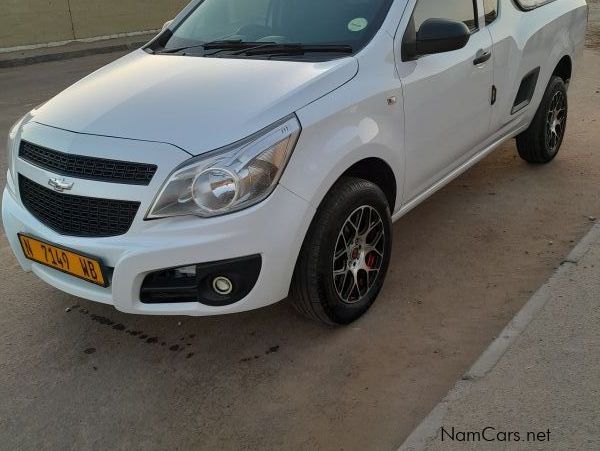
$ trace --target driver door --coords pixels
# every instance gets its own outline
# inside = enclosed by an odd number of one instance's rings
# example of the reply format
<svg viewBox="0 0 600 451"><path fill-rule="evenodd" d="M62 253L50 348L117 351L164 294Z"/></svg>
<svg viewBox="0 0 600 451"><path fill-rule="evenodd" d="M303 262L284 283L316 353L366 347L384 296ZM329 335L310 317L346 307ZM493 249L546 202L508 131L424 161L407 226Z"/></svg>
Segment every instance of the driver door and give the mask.
<svg viewBox="0 0 600 451"><path fill-rule="evenodd" d="M403 39L415 39L420 26L428 19L446 19L464 22L470 30L469 42L461 49L440 53L419 56L409 61L398 62L398 71L403 83L405 114L406 175L405 179L406 201L411 201L473 156L489 133L491 116L492 66L492 42L489 32L484 28L478 13L478 0L418 0Z"/></svg>

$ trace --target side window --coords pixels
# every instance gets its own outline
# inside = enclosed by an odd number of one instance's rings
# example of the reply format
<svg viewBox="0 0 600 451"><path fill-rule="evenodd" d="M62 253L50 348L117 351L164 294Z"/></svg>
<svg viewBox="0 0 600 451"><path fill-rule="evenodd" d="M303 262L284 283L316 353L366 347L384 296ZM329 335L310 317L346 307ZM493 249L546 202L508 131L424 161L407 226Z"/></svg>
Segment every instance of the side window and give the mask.
<svg viewBox="0 0 600 451"><path fill-rule="evenodd" d="M477 31L478 27L476 0L419 0L419 1L414 11L413 16L415 31L418 31L423 22L431 18L442 19L446 19L464 22L469 28L473 32Z"/></svg>
<svg viewBox="0 0 600 451"><path fill-rule="evenodd" d="M484 0L484 5L485 21L486 25L488 25L495 21L498 16L498 0Z"/></svg>
<svg viewBox="0 0 600 451"><path fill-rule="evenodd" d="M531 10L544 5L551 2L556 0L516 0L518 5L521 9L526 11Z"/></svg>

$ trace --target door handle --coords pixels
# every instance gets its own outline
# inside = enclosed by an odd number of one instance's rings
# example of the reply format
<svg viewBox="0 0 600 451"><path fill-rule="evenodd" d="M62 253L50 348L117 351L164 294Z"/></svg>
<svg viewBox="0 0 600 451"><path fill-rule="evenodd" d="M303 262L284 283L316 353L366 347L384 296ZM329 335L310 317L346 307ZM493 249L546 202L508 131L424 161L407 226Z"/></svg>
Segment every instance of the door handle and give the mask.
<svg viewBox="0 0 600 451"><path fill-rule="evenodd" d="M491 52L482 50L479 50L476 55L476 57L473 62L473 64L477 66L486 62L491 58Z"/></svg>

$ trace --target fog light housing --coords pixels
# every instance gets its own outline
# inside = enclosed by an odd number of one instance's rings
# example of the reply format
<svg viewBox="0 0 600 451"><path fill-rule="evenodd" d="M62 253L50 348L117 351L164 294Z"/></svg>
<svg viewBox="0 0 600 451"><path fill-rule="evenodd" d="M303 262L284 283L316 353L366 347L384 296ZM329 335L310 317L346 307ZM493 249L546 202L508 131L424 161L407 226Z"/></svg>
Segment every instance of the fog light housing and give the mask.
<svg viewBox="0 0 600 451"><path fill-rule="evenodd" d="M223 276L218 276L213 279L212 285L213 289L217 294L222 295L226 295L230 294L233 290L233 285L232 281L228 278Z"/></svg>
<svg viewBox="0 0 600 451"><path fill-rule="evenodd" d="M210 306L224 306L232 304L241 300L248 295L256 283L261 269L262 262L260 254L234 259L165 269L147 274L143 281L140 293L140 299L142 303L151 304L166 304L194 302Z"/></svg>

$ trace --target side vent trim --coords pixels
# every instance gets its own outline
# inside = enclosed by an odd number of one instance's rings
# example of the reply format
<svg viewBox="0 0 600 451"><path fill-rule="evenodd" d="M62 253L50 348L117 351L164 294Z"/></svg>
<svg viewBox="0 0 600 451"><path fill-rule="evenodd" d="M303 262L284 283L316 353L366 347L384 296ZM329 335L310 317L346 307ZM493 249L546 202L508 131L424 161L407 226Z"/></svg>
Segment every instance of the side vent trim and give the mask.
<svg viewBox="0 0 600 451"><path fill-rule="evenodd" d="M540 71L540 67L538 67L527 74L526 74L522 81L520 86L514 103L511 112L513 115L524 108L529 105L533 97L538 80Z"/></svg>

